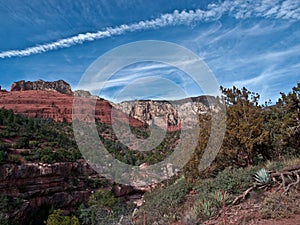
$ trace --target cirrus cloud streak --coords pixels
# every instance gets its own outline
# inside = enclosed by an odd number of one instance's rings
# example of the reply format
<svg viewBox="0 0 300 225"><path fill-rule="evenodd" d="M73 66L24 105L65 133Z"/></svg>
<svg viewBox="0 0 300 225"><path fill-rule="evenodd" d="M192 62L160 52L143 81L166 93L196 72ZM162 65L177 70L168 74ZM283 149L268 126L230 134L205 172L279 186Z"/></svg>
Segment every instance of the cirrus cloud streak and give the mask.
<svg viewBox="0 0 300 225"><path fill-rule="evenodd" d="M214 21L217 20L225 14L233 17L237 19L244 19L252 17L257 17L281 19L292 20L300 20L300 0L287 0L283 1L275 0L257 0L249 2L246 2L242 0L231 1L227 0L222 3L208 5L206 10L199 9L179 12L177 9L172 13L164 14L155 19L149 20L145 20L130 24L125 24L114 27L107 27L102 30L95 32L79 34L68 38L64 38L56 41L31 47L21 50L11 50L0 52L0 58L21 57L33 55L63 48L67 48L72 46L113 36L120 35L131 32L154 29L158 29L163 27L179 25L189 25L194 23Z"/></svg>

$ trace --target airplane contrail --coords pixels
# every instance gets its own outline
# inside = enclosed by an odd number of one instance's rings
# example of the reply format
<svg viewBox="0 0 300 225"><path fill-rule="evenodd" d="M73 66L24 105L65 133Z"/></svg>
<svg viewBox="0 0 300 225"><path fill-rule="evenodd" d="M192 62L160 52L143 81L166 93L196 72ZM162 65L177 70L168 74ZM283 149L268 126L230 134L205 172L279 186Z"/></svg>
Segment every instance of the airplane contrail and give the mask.
<svg viewBox="0 0 300 225"><path fill-rule="evenodd" d="M155 19L145 20L130 24L125 24L114 27L107 27L102 30L96 32L79 34L71 37L58 40L54 42L39 45L21 50L11 50L0 52L0 58L21 57L42 53L63 48L67 48L76 45L81 44L85 42L97 40L136 31L163 28L161 27L180 25L188 25L197 22L207 22L217 20L226 13L238 19L248 18L252 16L268 18L295 20L300 20L300 0L286 0L282 2L275 0L259 0L251 2L246 2L242 0L231 1L227 0L219 4L209 4L207 10L200 9L185 11L186 10L180 12L176 10L172 13L164 14Z"/></svg>

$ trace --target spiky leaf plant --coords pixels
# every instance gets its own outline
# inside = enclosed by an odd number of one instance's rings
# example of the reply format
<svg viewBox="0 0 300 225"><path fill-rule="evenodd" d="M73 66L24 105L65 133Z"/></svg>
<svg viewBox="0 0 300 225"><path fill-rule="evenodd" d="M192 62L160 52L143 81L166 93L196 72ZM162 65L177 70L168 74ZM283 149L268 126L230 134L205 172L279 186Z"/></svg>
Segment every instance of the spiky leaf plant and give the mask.
<svg viewBox="0 0 300 225"><path fill-rule="evenodd" d="M222 206L223 202L223 198L222 191L216 190L218 191L216 191L212 193L212 197L217 207L218 205L218 207ZM232 195L226 191L224 193L224 199L226 204L230 202L232 198Z"/></svg>
<svg viewBox="0 0 300 225"><path fill-rule="evenodd" d="M270 184L271 182L271 177L267 171L265 171L267 170L263 168L261 169L255 173L254 178L256 182L257 185L262 186L266 186Z"/></svg>

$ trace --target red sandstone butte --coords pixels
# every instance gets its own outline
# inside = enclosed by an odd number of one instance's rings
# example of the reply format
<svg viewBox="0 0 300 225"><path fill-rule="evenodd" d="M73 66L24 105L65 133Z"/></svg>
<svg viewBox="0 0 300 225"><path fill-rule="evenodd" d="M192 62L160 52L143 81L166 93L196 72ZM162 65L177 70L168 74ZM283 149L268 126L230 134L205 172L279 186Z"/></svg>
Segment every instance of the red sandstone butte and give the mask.
<svg viewBox="0 0 300 225"><path fill-rule="evenodd" d="M14 112L28 117L48 119L50 118L57 122L72 122L72 116L74 96L52 91L36 90L25 90L27 91L22 91L0 92L0 108L4 107L4 108L13 110ZM81 102L75 110L75 117L86 121L90 121L94 118L88 112L95 110L95 119L103 123L111 124L111 118L112 106L109 101L98 99L80 98L76 96L76 101ZM125 113L114 109L114 115L116 119L123 122L127 121L127 117ZM130 125L135 126L144 126L143 122L133 118L129 118Z"/></svg>

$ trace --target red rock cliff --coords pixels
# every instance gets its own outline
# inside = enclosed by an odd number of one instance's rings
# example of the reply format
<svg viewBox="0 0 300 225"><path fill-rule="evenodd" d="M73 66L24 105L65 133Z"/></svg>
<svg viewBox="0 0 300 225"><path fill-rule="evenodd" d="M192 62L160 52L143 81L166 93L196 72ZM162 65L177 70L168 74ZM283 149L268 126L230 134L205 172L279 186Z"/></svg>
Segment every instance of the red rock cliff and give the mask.
<svg viewBox="0 0 300 225"><path fill-rule="evenodd" d="M38 118L48 119L50 118L58 122L72 122L72 112L73 106L74 96L52 91L38 90L28 90L26 91L22 91L0 92L0 108L3 107L7 109L12 109L16 113L22 114L29 117ZM104 100L100 99L80 98L75 98L81 102L79 109L75 110L77 118L81 118L85 120L90 118L82 118L87 116L92 117L88 114L90 109L95 109L95 116L96 120L109 124L111 123L111 114L112 106L109 101ZM133 126L142 126L143 122L139 121L138 119L130 118L130 124ZM121 112L122 111L117 111L118 116L116 117L120 121L126 121L126 114Z"/></svg>

